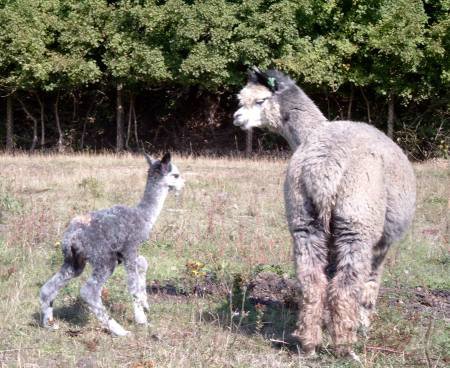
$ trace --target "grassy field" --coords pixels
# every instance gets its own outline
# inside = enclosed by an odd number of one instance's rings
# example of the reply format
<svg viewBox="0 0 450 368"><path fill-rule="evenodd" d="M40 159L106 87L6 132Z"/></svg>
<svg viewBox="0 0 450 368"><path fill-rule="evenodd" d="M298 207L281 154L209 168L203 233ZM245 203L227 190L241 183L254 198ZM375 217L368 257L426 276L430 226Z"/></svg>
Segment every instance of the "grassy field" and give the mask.
<svg viewBox="0 0 450 368"><path fill-rule="evenodd" d="M104 155L46 156L2 155L0 163L0 367L352 367L392 367L407 366L442 367L450 365L450 251L449 247L450 173L448 162L440 161L415 165L418 181L418 203L415 221L407 237L390 251L384 275L378 310L369 339L361 341L356 347L363 363L359 364L334 358L328 347L328 340L316 359L308 360L301 356L295 344L290 344L289 336L295 325L295 311L292 306L281 303L255 303L247 286L262 270L292 278L291 243L285 220L282 189L287 160L255 159L174 158L186 180L186 186L181 197L169 197L149 241L140 248L149 263L148 275L151 327L139 328L132 323L132 309L126 289L124 270L119 266L103 291L103 299L114 317L134 334L125 338L114 338L104 331L79 300L79 286L89 276L86 272L60 292L55 304L55 316L60 322L60 330L51 333L39 327L38 289L61 266L60 237L67 223L74 215L119 203L132 205L139 199L145 183L146 165L144 157Z"/></svg>

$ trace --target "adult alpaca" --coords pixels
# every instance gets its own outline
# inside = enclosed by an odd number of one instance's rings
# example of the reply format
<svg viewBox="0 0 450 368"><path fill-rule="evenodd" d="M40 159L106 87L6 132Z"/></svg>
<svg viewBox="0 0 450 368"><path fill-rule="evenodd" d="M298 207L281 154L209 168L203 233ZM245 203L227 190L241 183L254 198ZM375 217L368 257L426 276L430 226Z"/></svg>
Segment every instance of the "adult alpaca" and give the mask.
<svg viewBox="0 0 450 368"><path fill-rule="evenodd" d="M355 341L358 325L367 331L378 293L384 258L390 245L401 238L407 230L412 220L415 206L415 178L411 164L398 146L384 134L368 124L348 121L328 121L308 96L288 77L279 71L271 70L264 73L256 68L249 75L248 83L239 93L240 108L234 113L234 124L246 130L255 127L266 128L280 134L287 140L294 153L288 166L285 184L285 202L287 218L294 245L294 255L297 276L302 294L302 305L300 309L297 333L305 353L313 353L322 340L321 331L325 307L330 313L329 329L337 355L355 355L351 347Z"/></svg>
<svg viewBox="0 0 450 368"><path fill-rule="evenodd" d="M61 288L68 284L71 279L80 275L83 271L87 261L92 265L92 275L81 289L80 293L82 298L104 327L114 334L120 336L129 334L123 327L110 317L102 303L101 296L102 286L112 274L117 264L123 262L127 273L128 289L133 298L133 302L135 321L139 324L147 324L147 319L144 310L148 310L146 287L147 260L143 257L138 255L138 246L148 239L151 230L162 208L169 191L173 189L180 190L184 185L184 181L181 177L178 169L171 161L170 153L166 153L161 160L155 160L145 155L149 167L146 187L142 199L136 207L129 207L118 205L81 216L74 217L64 233L61 245L64 256L64 262L60 270L45 283L41 289L40 295L42 322L43 326L52 329L57 328L53 320L53 301Z"/></svg>

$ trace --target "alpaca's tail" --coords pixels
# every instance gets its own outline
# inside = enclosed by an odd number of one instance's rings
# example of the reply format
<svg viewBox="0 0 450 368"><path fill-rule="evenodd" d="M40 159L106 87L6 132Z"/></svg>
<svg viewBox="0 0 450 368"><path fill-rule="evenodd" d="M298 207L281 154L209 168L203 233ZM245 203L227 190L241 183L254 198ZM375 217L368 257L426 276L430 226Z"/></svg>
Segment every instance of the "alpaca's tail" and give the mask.
<svg viewBox="0 0 450 368"><path fill-rule="evenodd" d="M69 263L73 267L75 271L82 271L86 264L87 259L82 245L75 233L75 234L66 234L63 239L62 244L62 249L65 263Z"/></svg>

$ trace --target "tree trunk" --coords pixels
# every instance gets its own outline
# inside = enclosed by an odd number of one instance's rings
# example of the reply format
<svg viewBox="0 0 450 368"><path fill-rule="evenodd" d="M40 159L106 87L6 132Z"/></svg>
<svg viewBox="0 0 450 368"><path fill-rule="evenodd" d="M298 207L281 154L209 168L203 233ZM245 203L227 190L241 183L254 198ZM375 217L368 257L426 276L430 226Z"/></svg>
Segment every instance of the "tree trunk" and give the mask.
<svg viewBox="0 0 450 368"><path fill-rule="evenodd" d="M6 152L10 152L14 149L13 130L13 98L11 94L7 96L6 119Z"/></svg>
<svg viewBox="0 0 450 368"><path fill-rule="evenodd" d="M215 138L217 126L217 113L219 109L220 105L220 95L216 95L218 96L216 97L211 96L209 99L209 108L207 120L208 120L208 126L214 141Z"/></svg>
<svg viewBox="0 0 450 368"><path fill-rule="evenodd" d="M23 101L19 98L18 99L18 100L27 116L33 123L33 136L32 143L30 148L30 152L32 152L35 150L38 140L38 135L37 130L38 132L38 122L37 118L32 115L26 107Z"/></svg>
<svg viewBox="0 0 450 368"><path fill-rule="evenodd" d="M135 102L134 97L133 95L132 104L133 117L134 125L134 135L137 149L139 149L139 143L137 121L136 113L135 108Z"/></svg>
<svg viewBox="0 0 450 368"><path fill-rule="evenodd" d="M61 154L64 150L64 144L63 133L60 122L59 111L58 107L59 99L59 92L55 99L54 108L54 115L58 133L57 151Z"/></svg>
<svg viewBox="0 0 450 368"><path fill-rule="evenodd" d="M354 89L352 84L351 86L351 90L349 102L348 106L347 117L348 120L351 120L352 114L352 107L354 96Z"/></svg>
<svg viewBox="0 0 450 368"><path fill-rule="evenodd" d="M41 139L40 143L41 149L45 144L45 119L44 106L37 92L35 92L35 96L40 106L40 113L41 133Z"/></svg>
<svg viewBox="0 0 450 368"><path fill-rule="evenodd" d="M361 87L361 91L363 98L364 99L366 104L367 114L368 123L371 124L371 118L370 103L365 94L364 91L363 87Z"/></svg>
<svg viewBox="0 0 450 368"><path fill-rule="evenodd" d="M93 109L96 102L97 94L96 95L91 101L88 108L85 119L84 118L82 132L80 143L80 150L83 150L84 148L84 143L87 126L87 124L91 118L90 113L91 115L92 109Z"/></svg>
<svg viewBox="0 0 450 368"><path fill-rule="evenodd" d="M133 97L131 93L130 92L129 103L128 119L127 124L127 132L126 136L125 145L126 150L128 150L130 149L129 144L131 132L132 115Z"/></svg>
<svg viewBox="0 0 450 368"><path fill-rule="evenodd" d="M79 122L78 112L79 108L79 101L80 99L76 91L72 91L71 95L72 95L73 104L72 111L72 124L75 124Z"/></svg>
<svg viewBox="0 0 450 368"><path fill-rule="evenodd" d="M246 156L250 156L252 154L253 138L253 129L250 129L246 131L246 146L245 150Z"/></svg>
<svg viewBox="0 0 450 368"><path fill-rule="evenodd" d="M124 148L124 123L123 98L122 94L123 90L123 84L118 82L117 86L117 90L116 111L116 127L117 131L116 140L116 152L122 152Z"/></svg>
<svg viewBox="0 0 450 368"><path fill-rule="evenodd" d="M395 116L394 105L394 96L392 92L390 92L388 98L388 111L387 130L387 135L392 139L393 139L394 129L394 120Z"/></svg>
<svg viewBox="0 0 450 368"><path fill-rule="evenodd" d="M129 107L128 118L127 132L126 141L126 149L128 150L130 149L129 142L131 138L131 125L133 125L133 130L136 147L137 148L139 148L138 134L137 127L137 119L135 109L135 100L134 95L130 93Z"/></svg>

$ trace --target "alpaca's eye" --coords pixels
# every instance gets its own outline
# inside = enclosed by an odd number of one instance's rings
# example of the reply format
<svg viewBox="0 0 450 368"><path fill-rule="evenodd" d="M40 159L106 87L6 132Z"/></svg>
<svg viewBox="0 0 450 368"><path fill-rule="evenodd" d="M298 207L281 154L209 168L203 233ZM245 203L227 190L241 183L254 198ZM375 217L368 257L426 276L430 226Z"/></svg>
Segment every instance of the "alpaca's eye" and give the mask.
<svg viewBox="0 0 450 368"><path fill-rule="evenodd" d="M173 174L174 179L175 178L179 178L179 174Z"/></svg>
<svg viewBox="0 0 450 368"><path fill-rule="evenodd" d="M262 105L265 101L265 99L259 99L261 100L257 100L256 103L258 105Z"/></svg>

